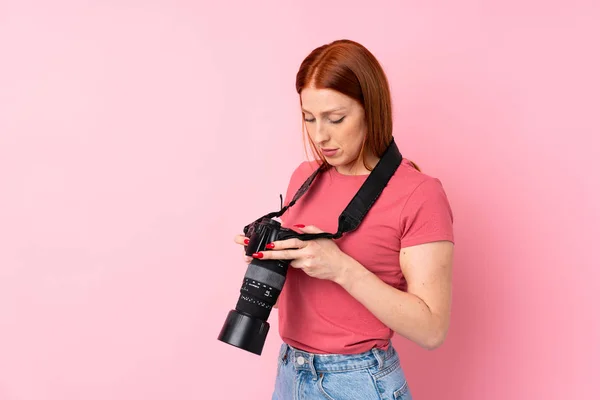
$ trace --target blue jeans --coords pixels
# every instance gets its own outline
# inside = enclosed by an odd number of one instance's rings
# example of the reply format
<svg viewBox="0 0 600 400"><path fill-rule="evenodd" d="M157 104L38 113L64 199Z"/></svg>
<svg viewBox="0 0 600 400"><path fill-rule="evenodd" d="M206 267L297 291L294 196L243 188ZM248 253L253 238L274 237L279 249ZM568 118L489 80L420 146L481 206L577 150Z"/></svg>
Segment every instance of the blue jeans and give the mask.
<svg viewBox="0 0 600 400"><path fill-rule="evenodd" d="M276 381L272 400L412 400L412 396L410 391L397 353L391 343L387 351L375 349L357 355L327 354L317 354L301 351L284 343L281 348L278 360Z"/></svg>

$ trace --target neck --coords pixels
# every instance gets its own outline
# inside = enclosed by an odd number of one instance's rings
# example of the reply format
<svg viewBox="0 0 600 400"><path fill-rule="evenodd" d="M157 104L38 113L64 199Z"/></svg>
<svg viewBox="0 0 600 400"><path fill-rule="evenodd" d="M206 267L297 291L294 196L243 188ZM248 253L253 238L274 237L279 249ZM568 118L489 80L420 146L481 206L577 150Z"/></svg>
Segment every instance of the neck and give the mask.
<svg viewBox="0 0 600 400"><path fill-rule="evenodd" d="M369 155L367 158L359 159L349 164L343 165L336 167L337 172L343 175L366 175L370 174L371 170L375 167L379 160L379 158L373 155Z"/></svg>

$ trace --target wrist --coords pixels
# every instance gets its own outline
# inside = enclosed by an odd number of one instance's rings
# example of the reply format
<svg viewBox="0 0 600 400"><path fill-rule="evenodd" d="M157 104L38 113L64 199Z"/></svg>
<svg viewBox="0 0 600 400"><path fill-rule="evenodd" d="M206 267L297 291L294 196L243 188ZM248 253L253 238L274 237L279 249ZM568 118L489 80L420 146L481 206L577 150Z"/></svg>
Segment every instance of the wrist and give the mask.
<svg viewBox="0 0 600 400"><path fill-rule="evenodd" d="M364 266L350 256L345 256L340 264L340 270L334 282L343 287L346 291L350 291L353 283L365 277L369 272Z"/></svg>

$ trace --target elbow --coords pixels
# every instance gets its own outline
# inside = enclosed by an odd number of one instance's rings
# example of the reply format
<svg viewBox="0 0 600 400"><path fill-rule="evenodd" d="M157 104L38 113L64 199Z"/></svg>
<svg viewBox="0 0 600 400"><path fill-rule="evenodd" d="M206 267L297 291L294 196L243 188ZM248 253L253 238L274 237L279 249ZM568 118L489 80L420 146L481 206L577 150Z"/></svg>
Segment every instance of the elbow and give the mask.
<svg viewBox="0 0 600 400"><path fill-rule="evenodd" d="M444 342L446 338L447 330L443 329L439 329L434 331L426 337L421 346L425 349L431 351L441 347Z"/></svg>
<svg viewBox="0 0 600 400"><path fill-rule="evenodd" d="M443 344L444 340L443 338L439 339L440 338L432 338L422 344L422 347L427 350L432 351L438 348Z"/></svg>

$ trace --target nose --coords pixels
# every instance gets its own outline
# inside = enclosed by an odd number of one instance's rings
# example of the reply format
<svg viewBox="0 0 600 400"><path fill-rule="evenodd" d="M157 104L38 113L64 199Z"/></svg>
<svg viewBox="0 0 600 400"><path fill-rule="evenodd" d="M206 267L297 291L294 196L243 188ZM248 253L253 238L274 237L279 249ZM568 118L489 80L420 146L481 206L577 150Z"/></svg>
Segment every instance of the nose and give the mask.
<svg viewBox="0 0 600 400"><path fill-rule="evenodd" d="M315 128L314 137L314 141L318 144L322 144L326 142L329 138L329 136L327 128L323 122L317 121Z"/></svg>

